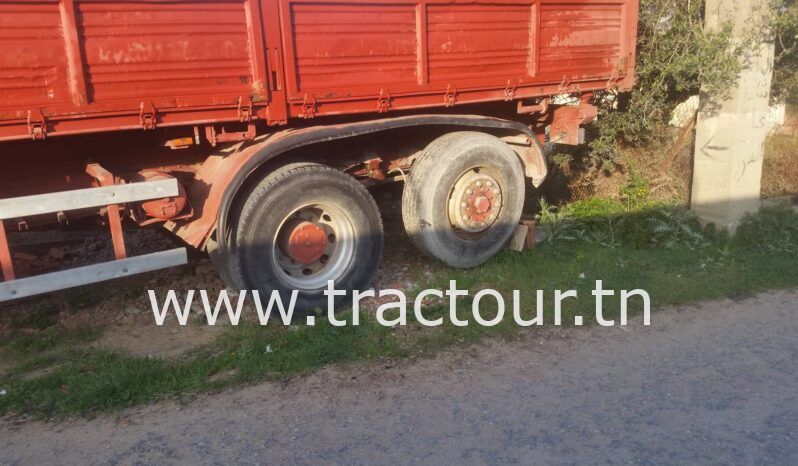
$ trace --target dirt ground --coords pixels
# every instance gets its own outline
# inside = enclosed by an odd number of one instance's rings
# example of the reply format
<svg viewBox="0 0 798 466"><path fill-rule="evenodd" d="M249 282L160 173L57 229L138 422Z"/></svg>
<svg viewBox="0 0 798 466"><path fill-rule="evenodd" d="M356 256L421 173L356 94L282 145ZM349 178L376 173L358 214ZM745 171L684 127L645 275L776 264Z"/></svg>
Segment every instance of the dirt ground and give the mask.
<svg viewBox="0 0 798 466"><path fill-rule="evenodd" d="M52 423L0 421L0 464L256 464L260 463L437 464L533 463L538 464L798 464L798 291L768 293L744 301L720 301L655 313L648 328L637 318L627 327L590 327L529 333L517 343L500 342L448 351L432 358L386 366L364 365L327 368L313 375L281 383L272 382L202 397L186 405L166 402L92 419Z"/></svg>
<svg viewBox="0 0 798 466"><path fill-rule="evenodd" d="M133 355L176 358L212 341L225 330L225 319L219 319L217 326L197 325L180 326L175 319L168 319L163 327L153 326L153 316L146 289L154 289L161 297L169 290L207 289L211 295L224 288L209 259L202 254L192 253L189 265L182 268L167 269L137 276L3 304L0 308L0 338L13 332L36 333L44 330L26 322L32 320L36 323L41 321L30 316L41 316L66 327L88 326L102 330L102 336L93 345L119 350ZM100 230L84 230L78 228L57 232L29 232L11 238L16 267L20 276L59 269L65 269L113 259L113 251L107 232ZM372 192L381 209L385 233L385 249L382 261L373 285L377 290L385 288L411 289L418 278L441 267L417 251L408 241L401 222L401 184L377 188ZM125 231L130 256L181 246L165 232L159 229ZM363 309L377 308L379 300L363 300ZM198 301L191 315L204 315ZM254 312L244 312L246 316L255 317ZM0 374L5 365L0 360Z"/></svg>

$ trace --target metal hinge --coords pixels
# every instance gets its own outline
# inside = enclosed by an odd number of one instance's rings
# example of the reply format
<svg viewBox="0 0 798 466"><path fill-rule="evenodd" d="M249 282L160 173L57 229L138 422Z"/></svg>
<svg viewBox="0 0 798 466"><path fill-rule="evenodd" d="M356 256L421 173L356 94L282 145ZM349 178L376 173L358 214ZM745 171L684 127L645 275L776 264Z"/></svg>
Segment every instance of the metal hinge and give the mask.
<svg viewBox="0 0 798 466"><path fill-rule="evenodd" d="M607 89L614 87L621 78L618 68L614 68L612 72L605 85Z"/></svg>
<svg viewBox="0 0 798 466"><path fill-rule="evenodd" d="M33 140L38 140L45 139L47 131L46 120L39 108L34 110L29 110L27 120L29 132Z"/></svg>
<svg viewBox="0 0 798 466"><path fill-rule="evenodd" d="M456 96L457 92L455 88L451 85L447 85L447 88L444 97L444 106L449 107L454 106L456 102Z"/></svg>
<svg viewBox="0 0 798 466"><path fill-rule="evenodd" d="M238 110L238 115L241 122L248 122L252 120L253 114L253 104L250 96L243 96L239 97Z"/></svg>
<svg viewBox="0 0 798 466"><path fill-rule="evenodd" d="M388 111L390 107L391 103L391 97L389 91L385 91L381 88L377 107L379 113L384 113Z"/></svg>
<svg viewBox="0 0 798 466"><path fill-rule="evenodd" d="M506 88L504 92L505 96L505 101L510 101L514 99L515 97L515 87L512 83L510 79L509 81L508 79Z"/></svg>
<svg viewBox="0 0 798 466"><path fill-rule="evenodd" d="M574 88L571 85L571 79L566 77L567 76L563 75L561 83L559 84L557 93L562 94L573 92L574 92Z"/></svg>
<svg viewBox="0 0 798 466"><path fill-rule="evenodd" d="M140 123L144 130L151 130L156 128L157 123L156 114L156 110L151 102L147 101L147 102L142 101L140 105Z"/></svg>
<svg viewBox="0 0 798 466"><path fill-rule="evenodd" d="M312 95L305 94L302 106L302 118L314 118L315 114L317 103L314 96Z"/></svg>

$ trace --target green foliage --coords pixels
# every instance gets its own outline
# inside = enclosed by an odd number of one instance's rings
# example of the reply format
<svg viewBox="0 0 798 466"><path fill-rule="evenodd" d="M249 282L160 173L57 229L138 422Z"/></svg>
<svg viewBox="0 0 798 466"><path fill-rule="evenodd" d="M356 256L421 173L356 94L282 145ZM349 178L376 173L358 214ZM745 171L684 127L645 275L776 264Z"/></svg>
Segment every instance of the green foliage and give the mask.
<svg viewBox="0 0 798 466"><path fill-rule="evenodd" d="M621 247L679 249L690 250L706 246L715 236L711 230L702 228L694 214L685 208L673 205L652 203L629 208L627 204L611 200L590 199L583 201L577 201L557 211L547 204L541 204L541 222L550 232L549 240L556 244L582 242L596 244L613 249Z"/></svg>
<svg viewBox="0 0 798 466"><path fill-rule="evenodd" d="M798 257L798 212L790 206L780 205L762 208L759 212L747 215L737 229L735 236L730 241L725 232L718 232L712 224L702 227L696 216L685 207L659 202L652 202L643 197L635 203L604 199L591 198L570 203L558 209L541 200L540 224L549 231L549 242L556 245L572 245L579 242L595 244L614 249L620 247L695 250L715 244L720 248L734 247L743 251L773 254L789 257ZM622 191L635 190L638 182L633 179Z"/></svg>
<svg viewBox="0 0 798 466"><path fill-rule="evenodd" d="M609 169L622 161L620 147L651 145L664 135L663 129L675 107L689 96L704 91L706 95L723 96L733 85L743 65L745 53L750 51L750 41L744 40L737 44L731 40L731 25L725 24L717 31L711 31L704 27L704 2L689 0L641 0L639 20L636 70L637 84L628 95L617 96L612 93L598 96L597 101L603 108L599 119L594 126L588 162L595 168ZM798 102L798 0L772 0L768 12L753 13L751 18L762 18L762 24L752 21L749 34L759 36L763 28L774 37L775 45L774 71L771 95L775 101ZM705 101L702 105L712 105Z"/></svg>
<svg viewBox="0 0 798 466"><path fill-rule="evenodd" d="M540 223L549 230L551 243L574 242L588 242L611 248L624 246L636 248L657 247L668 249L692 249L705 246L716 236L711 229L702 228L695 215L683 207L661 202L654 202L649 199L649 191L647 183L637 171L632 169L629 174L627 182L621 189L621 200L590 198L573 202L558 209L541 200Z"/></svg>
<svg viewBox="0 0 798 466"><path fill-rule="evenodd" d="M650 192L647 183L640 173L636 169L631 168L626 185L622 188L620 193L625 202L628 209L631 209L646 203L649 197Z"/></svg>
<svg viewBox="0 0 798 466"><path fill-rule="evenodd" d="M604 107L594 127L595 136L590 145L590 162L595 168L609 169L621 161L620 146L640 146L652 143L659 137L675 106L687 97L698 93L700 89L721 95L731 87L741 68L739 58L742 49L731 45L730 26L726 25L716 32L708 31L704 26L704 2L689 0L641 0L636 69L637 83L629 95L619 96L612 94L598 95L597 102Z"/></svg>
<svg viewBox="0 0 798 466"><path fill-rule="evenodd" d="M747 216L741 223L737 230L735 241L739 245L764 252L794 257L798 257L798 213L789 206L780 205L761 209L757 214Z"/></svg>
<svg viewBox="0 0 798 466"><path fill-rule="evenodd" d="M34 356L48 350L56 349L61 345L68 345L74 343L82 343L91 341L99 337L100 332L94 328L88 327L66 328L59 326L51 326L42 331L33 333L22 332L13 334L11 338L2 342L3 349L16 358L23 358L27 356Z"/></svg>
<svg viewBox="0 0 798 466"><path fill-rule="evenodd" d="M773 0L773 5L768 21L773 33L775 44L775 51L774 70L771 95L774 101L787 101L798 105L798 0Z"/></svg>
<svg viewBox="0 0 798 466"><path fill-rule="evenodd" d="M556 152L548 156L549 162L561 170L567 170L568 166L573 160L573 155L562 152Z"/></svg>
<svg viewBox="0 0 798 466"><path fill-rule="evenodd" d="M57 316L60 309L56 303L50 302L46 302L32 309L28 312L19 313L12 318L12 327L17 328L26 328L42 330L55 324L57 320Z"/></svg>

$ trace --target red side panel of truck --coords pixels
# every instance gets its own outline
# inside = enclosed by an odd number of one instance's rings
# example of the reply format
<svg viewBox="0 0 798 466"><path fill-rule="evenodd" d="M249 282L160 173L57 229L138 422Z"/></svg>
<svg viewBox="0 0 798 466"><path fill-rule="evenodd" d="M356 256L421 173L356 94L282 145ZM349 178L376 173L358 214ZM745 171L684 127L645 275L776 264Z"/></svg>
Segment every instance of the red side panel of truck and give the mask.
<svg viewBox="0 0 798 466"><path fill-rule="evenodd" d="M513 100L571 92L584 92L614 87L625 89L632 86L638 0L495 0L488 2L465 0L314 1L304 0L0 0L0 140L38 139L61 135L122 130L146 130L158 127L249 121L276 125L300 118L453 106L476 102Z"/></svg>

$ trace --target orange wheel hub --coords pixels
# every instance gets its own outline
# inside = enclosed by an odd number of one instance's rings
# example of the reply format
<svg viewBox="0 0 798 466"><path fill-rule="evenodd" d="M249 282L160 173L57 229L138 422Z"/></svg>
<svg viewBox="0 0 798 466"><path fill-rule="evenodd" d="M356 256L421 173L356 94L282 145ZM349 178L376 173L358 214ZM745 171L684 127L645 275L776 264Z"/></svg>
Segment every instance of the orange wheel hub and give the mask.
<svg viewBox="0 0 798 466"><path fill-rule="evenodd" d="M502 194L499 182L488 173L472 170L461 176L455 183L450 194L448 205L449 220L452 226L461 231L472 233L478 233L484 231L492 226L501 212L502 204Z"/></svg>
<svg viewBox="0 0 798 466"><path fill-rule="evenodd" d="M489 191L486 196L478 196L473 202L476 213L481 214L485 214L491 210L491 202L488 196L492 197L492 195Z"/></svg>
<svg viewBox="0 0 798 466"><path fill-rule="evenodd" d="M308 221L303 221L296 226L290 234L288 244L288 253L291 258L296 261L306 265L312 264L320 259L324 253L328 245L327 234L323 228L316 224Z"/></svg>

